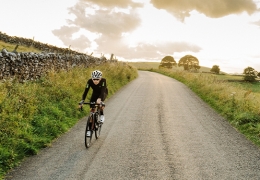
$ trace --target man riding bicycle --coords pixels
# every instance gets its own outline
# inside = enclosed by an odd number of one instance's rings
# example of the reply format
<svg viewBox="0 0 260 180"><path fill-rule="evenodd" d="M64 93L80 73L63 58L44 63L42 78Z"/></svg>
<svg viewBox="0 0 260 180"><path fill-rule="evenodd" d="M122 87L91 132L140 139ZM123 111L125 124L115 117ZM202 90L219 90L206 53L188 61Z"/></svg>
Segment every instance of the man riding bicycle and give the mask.
<svg viewBox="0 0 260 180"><path fill-rule="evenodd" d="M107 90L106 79L104 78L102 78L102 72L98 70L94 70L91 74L91 78L87 81L86 87L82 96L82 99L80 103L79 108L81 108L84 102L90 88L90 86L93 90L93 92L90 99L90 102L96 102L97 104L101 104L102 106L100 113L100 122L104 123L105 118L103 110L105 108L105 104L103 102L105 99L107 95Z"/></svg>

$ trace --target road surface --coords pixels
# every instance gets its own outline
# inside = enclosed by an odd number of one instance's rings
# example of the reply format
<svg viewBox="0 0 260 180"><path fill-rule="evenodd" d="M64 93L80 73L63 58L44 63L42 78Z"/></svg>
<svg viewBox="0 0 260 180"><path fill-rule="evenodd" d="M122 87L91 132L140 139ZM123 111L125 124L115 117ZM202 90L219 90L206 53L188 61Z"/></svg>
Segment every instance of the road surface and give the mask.
<svg viewBox="0 0 260 180"><path fill-rule="evenodd" d="M51 147L43 149L38 155L28 158L17 168L9 174L7 179L20 180L76 180L92 179L121 180L146 180L150 179L177 180L217 180L260 179L260 153L259 149L233 128L220 116L185 86L181 83L171 78L152 72L139 71L139 77L121 89L106 102L105 114L106 118L100 138L94 142L90 148L86 149L84 145L84 135L86 118L82 119L68 132L55 141Z"/></svg>

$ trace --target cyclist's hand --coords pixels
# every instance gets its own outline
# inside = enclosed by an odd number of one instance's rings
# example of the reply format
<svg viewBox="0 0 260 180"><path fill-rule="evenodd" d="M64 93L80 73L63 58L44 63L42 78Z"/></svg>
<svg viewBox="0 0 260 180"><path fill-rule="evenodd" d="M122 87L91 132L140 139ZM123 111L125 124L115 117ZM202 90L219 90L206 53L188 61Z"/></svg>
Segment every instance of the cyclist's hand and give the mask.
<svg viewBox="0 0 260 180"><path fill-rule="evenodd" d="M79 105L78 108L78 110L82 111L83 109L83 105Z"/></svg>
<svg viewBox="0 0 260 180"><path fill-rule="evenodd" d="M100 106L102 110L105 108L105 103L103 102L101 102Z"/></svg>
<svg viewBox="0 0 260 180"><path fill-rule="evenodd" d="M96 102L98 104L102 103L101 102L101 98L98 98Z"/></svg>
<svg viewBox="0 0 260 180"><path fill-rule="evenodd" d="M78 109L81 110L82 110L84 101L82 100L79 104Z"/></svg>

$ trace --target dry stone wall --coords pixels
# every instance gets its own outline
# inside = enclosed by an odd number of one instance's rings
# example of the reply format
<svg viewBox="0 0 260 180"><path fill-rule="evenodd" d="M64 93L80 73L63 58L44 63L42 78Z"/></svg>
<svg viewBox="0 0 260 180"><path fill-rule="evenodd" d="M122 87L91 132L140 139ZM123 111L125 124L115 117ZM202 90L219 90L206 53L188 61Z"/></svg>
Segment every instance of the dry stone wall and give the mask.
<svg viewBox="0 0 260 180"><path fill-rule="evenodd" d="M64 70L68 70L74 67L78 66L83 67L87 67L95 65L99 65L108 61L105 57L99 58L69 50L70 49L64 49L33 41L28 39L15 37L11 37L0 32L0 40L10 43L16 44L20 44L28 46L34 45L33 46L42 50L49 50L41 52L43 53L23 52L19 53L15 51L9 53L6 49L2 49L0 53L0 80L4 80L12 78L18 79L21 83L28 80L34 80L38 79L49 71L52 70L57 71Z"/></svg>

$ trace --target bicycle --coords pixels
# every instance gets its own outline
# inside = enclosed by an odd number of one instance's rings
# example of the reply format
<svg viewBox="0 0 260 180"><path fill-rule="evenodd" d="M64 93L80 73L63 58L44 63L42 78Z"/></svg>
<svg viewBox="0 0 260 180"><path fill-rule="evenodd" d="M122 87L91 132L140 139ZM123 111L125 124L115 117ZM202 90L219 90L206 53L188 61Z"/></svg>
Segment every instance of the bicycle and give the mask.
<svg viewBox="0 0 260 180"><path fill-rule="evenodd" d="M100 135L101 131L101 128L103 123L100 122L100 111L101 107L105 105L104 103L98 104L97 104L94 102L84 102L84 104L90 104L91 108L90 114L89 115L87 121L85 132L85 147L88 148L90 147L93 134L94 132L95 134L95 138L98 139Z"/></svg>

